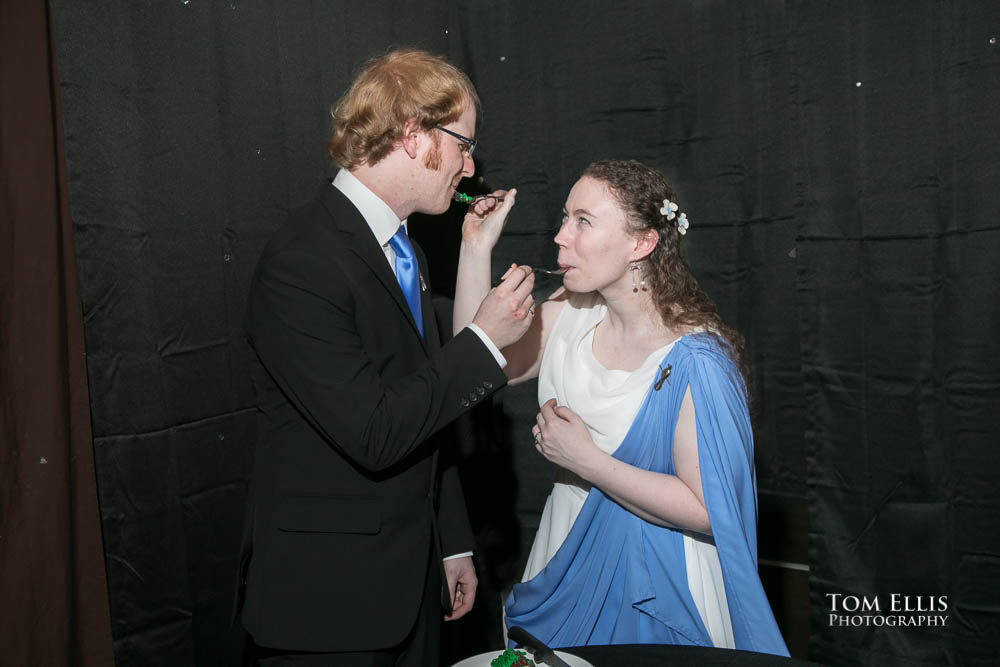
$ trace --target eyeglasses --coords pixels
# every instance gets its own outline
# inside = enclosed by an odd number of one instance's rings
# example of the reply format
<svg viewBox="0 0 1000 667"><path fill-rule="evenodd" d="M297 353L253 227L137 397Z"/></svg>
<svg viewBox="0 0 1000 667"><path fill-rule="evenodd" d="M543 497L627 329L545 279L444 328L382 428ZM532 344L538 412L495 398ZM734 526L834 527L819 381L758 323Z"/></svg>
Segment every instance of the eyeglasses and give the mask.
<svg viewBox="0 0 1000 667"><path fill-rule="evenodd" d="M478 143L476 139L471 139L460 134L440 126L435 126L435 128L456 138L462 142L461 151L471 158Z"/></svg>

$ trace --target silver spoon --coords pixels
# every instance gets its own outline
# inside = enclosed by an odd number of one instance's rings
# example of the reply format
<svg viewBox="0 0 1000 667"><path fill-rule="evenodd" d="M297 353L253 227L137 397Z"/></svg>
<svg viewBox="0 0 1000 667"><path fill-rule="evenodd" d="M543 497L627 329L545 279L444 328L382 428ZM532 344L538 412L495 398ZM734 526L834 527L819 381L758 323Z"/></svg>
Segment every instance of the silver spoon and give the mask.
<svg viewBox="0 0 1000 667"><path fill-rule="evenodd" d="M560 268L554 269L532 268L532 272L538 274L545 276L551 276L555 277L560 276L565 273L566 269ZM496 287L500 283L498 282L494 284L493 283L492 287Z"/></svg>

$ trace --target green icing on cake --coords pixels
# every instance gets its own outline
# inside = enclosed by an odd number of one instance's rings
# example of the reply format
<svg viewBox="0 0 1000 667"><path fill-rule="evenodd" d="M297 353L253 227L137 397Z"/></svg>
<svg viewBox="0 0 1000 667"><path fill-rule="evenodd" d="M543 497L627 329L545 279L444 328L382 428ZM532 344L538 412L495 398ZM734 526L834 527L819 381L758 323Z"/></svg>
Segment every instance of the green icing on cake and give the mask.
<svg viewBox="0 0 1000 667"><path fill-rule="evenodd" d="M530 667L536 664L528 658L526 654L522 651L512 649L508 649L490 662L490 667Z"/></svg>

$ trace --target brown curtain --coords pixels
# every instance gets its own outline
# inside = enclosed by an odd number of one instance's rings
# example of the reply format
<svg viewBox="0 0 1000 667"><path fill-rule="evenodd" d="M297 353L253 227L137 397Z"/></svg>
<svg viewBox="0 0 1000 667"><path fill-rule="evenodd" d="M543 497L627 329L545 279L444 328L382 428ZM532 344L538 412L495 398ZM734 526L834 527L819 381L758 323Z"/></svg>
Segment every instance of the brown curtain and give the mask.
<svg viewBox="0 0 1000 667"><path fill-rule="evenodd" d="M83 326L69 212L58 84L47 3L0 0L0 251L0 600L0 665L110 665L114 663L93 456L83 339Z"/></svg>

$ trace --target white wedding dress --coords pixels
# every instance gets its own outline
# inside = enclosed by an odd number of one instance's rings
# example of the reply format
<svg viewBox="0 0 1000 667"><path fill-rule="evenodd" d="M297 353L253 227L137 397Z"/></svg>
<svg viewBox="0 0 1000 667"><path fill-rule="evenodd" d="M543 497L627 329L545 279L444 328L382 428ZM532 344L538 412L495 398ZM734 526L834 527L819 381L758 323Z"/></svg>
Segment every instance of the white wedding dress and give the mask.
<svg viewBox="0 0 1000 667"><path fill-rule="evenodd" d="M556 320L543 352L538 384L539 406L554 397L558 405L569 407L584 421L595 444L609 454L613 453L625 437L654 379L659 363L675 343L668 344L649 355L640 368L634 371L606 369L594 356L592 347L595 327L606 315L606 305L597 293L572 294ZM715 646L733 648L734 641L720 564L716 548L711 539L684 532L684 546L688 584L694 602ZM530 580L542 571L566 538L589 493L589 484L563 468L556 468L553 490L546 501L522 580ZM673 435L665 434L665 447Z"/></svg>

